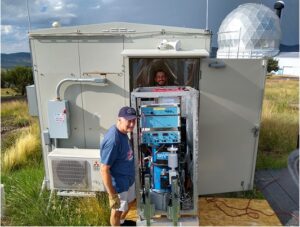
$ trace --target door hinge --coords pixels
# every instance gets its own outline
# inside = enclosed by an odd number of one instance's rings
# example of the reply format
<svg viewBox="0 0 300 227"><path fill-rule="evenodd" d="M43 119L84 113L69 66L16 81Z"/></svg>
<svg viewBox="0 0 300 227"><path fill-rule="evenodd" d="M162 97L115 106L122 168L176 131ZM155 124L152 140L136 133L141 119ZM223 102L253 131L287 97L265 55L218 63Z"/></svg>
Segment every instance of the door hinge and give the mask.
<svg viewBox="0 0 300 227"><path fill-rule="evenodd" d="M258 126L254 126L251 130L252 134L253 132L254 137L257 137L259 133L260 127Z"/></svg>

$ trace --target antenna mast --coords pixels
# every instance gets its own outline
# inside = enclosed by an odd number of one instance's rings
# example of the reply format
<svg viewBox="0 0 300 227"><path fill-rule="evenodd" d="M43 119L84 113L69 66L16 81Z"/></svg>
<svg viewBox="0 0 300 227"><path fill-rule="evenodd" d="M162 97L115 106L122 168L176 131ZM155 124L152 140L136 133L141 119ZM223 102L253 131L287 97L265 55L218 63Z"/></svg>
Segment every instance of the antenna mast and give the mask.
<svg viewBox="0 0 300 227"><path fill-rule="evenodd" d="M208 0L206 0L206 30L208 30Z"/></svg>
<svg viewBox="0 0 300 227"><path fill-rule="evenodd" d="M31 29L31 22L29 8L28 0L26 0L27 12L28 20L29 28L29 32Z"/></svg>

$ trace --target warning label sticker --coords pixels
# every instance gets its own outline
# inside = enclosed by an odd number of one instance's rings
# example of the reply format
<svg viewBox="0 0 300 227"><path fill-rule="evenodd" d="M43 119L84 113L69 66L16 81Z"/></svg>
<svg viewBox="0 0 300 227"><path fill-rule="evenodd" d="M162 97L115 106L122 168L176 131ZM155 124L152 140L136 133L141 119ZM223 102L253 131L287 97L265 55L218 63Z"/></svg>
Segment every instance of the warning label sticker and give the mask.
<svg viewBox="0 0 300 227"><path fill-rule="evenodd" d="M61 124L65 121L66 115L63 113L58 113L56 114L55 115L55 122Z"/></svg>

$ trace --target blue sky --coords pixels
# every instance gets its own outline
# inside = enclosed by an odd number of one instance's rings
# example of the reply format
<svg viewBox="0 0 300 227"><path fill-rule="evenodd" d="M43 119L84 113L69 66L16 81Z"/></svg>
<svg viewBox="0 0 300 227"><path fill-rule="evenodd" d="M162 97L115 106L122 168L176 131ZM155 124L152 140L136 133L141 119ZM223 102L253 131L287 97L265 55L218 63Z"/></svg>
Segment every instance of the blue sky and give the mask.
<svg viewBox="0 0 300 227"><path fill-rule="evenodd" d="M50 28L53 21L60 21L62 26L69 26L121 21L126 22L152 24L158 24L172 26L199 28L205 28L206 22L206 0L28 0L28 6L32 30L39 28ZM29 52L28 38L29 24L26 4L26 0L1 0L1 53ZM209 0L209 14L208 25L209 29L213 31L213 46L217 46L216 38L216 34L222 21L226 16L230 12L241 4L250 2L255 3L261 3L273 9L274 0ZM283 35L281 44L289 45L294 45L299 43L299 0L285 0L285 7L283 11L281 20Z"/></svg>

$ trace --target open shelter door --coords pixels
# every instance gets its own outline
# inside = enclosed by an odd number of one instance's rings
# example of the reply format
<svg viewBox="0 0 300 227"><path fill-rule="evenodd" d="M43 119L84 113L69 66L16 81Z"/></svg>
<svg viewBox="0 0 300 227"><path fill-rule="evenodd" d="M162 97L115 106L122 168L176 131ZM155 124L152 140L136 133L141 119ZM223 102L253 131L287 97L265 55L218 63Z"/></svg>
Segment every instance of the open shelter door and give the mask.
<svg viewBox="0 0 300 227"><path fill-rule="evenodd" d="M259 59L205 59L201 61L200 98L199 125L199 170L198 195L248 190L252 189L255 169L258 143L258 136L264 92L266 69L267 60Z"/></svg>

